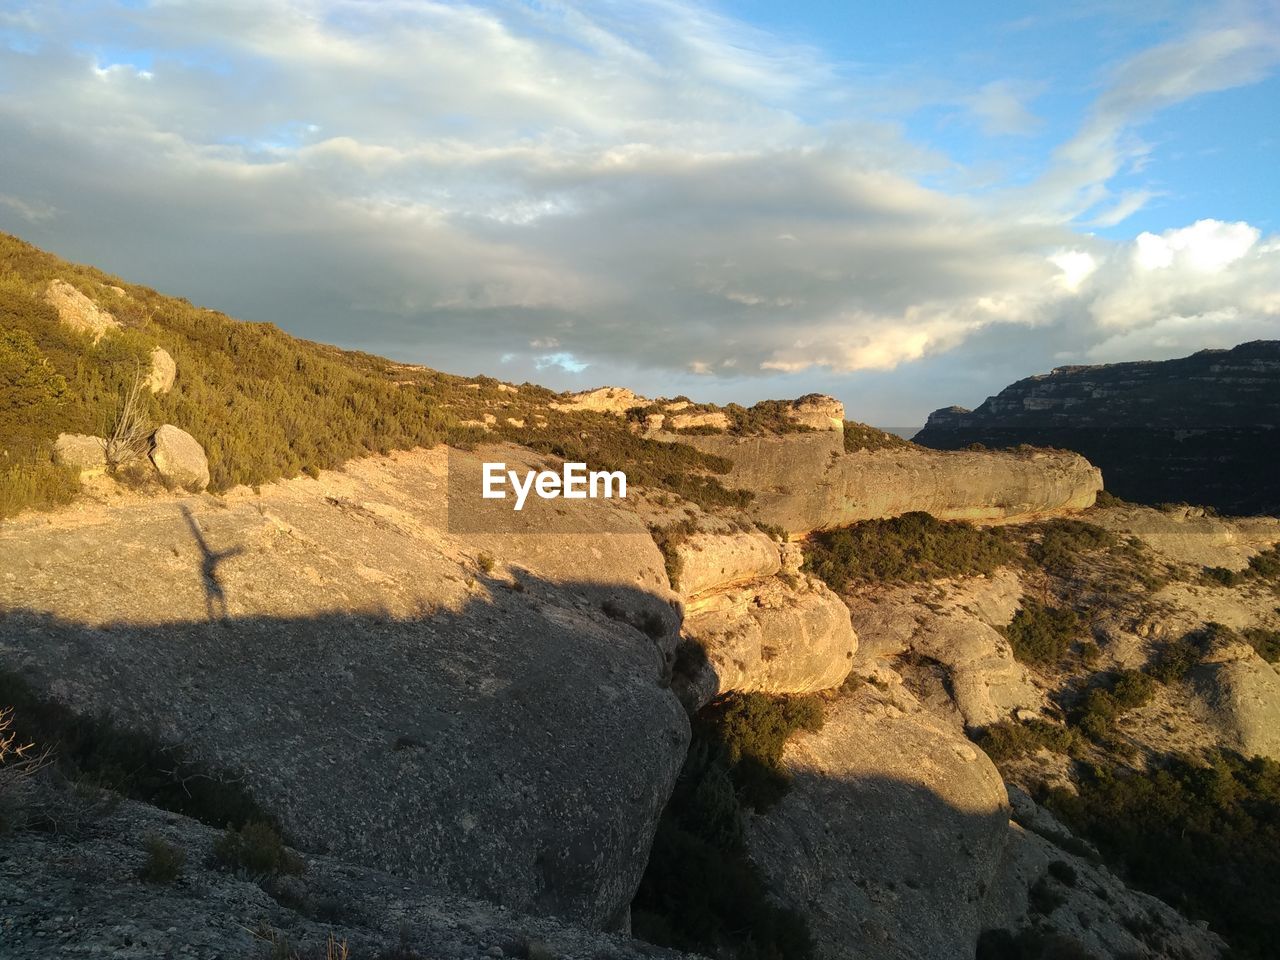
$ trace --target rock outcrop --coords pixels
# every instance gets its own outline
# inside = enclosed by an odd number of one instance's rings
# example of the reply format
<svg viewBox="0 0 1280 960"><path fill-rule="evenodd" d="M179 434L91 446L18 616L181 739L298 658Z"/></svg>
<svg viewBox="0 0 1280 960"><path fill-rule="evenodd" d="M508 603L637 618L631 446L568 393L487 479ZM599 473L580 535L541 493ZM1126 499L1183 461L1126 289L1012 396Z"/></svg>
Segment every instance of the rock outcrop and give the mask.
<svg viewBox="0 0 1280 960"><path fill-rule="evenodd" d="M50 280L44 296L45 301L55 309L61 323L73 330L90 335L95 344L107 334L122 327L121 323L110 313L98 307L96 303L82 293L73 285L60 279Z"/></svg>
<svg viewBox="0 0 1280 960"><path fill-rule="evenodd" d="M725 533L696 533L677 544L674 548L679 568L678 586L684 595L693 597L717 587L726 586L744 581L771 577L781 570L780 546L767 535L758 531Z"/></svg>
<svg viewBox="0 0 1280 960"><path fill-rule="evenodd" d="M1209 651L1204 660L1192 673L1193 688L1203 708L1203 717L1215 730L1221 744L1247 757L1264 756L1280 761L1280 672L1264 660L1247 644L1238 641Z"/></svg>
<svg viewBox="0 0 1280 960"><path fill-rule="evenodd" d="M954 713L959 726L970 731L1008 718L1021 711L1039 712L1045 699L1026 667L1014 658L1009 643L999 629L1008 624L1021 604L1023 588L1015 571L1004 569L990 576L941 583L865 590L850 599L853 623L860 642L854 667L861 668L909 655L919 664L919 675L913 678L934 715L948 718Z"/></svg>
<svg viewBox="0 0 1280 960"><path fill-rule="evenodd" d="M626 388L608 386L566 396L559 401L551 403L551 407L557 410L611 413L621 415L631 408L647 406L650 401Z"/></svg>
<svg viewBox="0 0 1280 960"><path fill-rule="evenodd" d="M729 691L787 694L811 693L839 686L849 673L857 643L847 609L835 594L817 579L802 576L789 580L768 578L723 588L686 603L684 634L705 655L705 662L692 665L676 686L687 706L694 710L721 693Z"/></svg>
<svg viewBox="0 0 1280 960"><path fill-rule="evenodd" d="M868 685L828 706L826 723L820 732L799 734L787 745L783 759L794 783L775 809L748 821L748 840L752 858L762 867L782 901L807 916L822 959L857 957L873 960L949 960L972 956L984 921L983 899L999 867L1008 831L1008 805L1003 781L987 757L963 737L938 725L901 689L887 695Z"/></svg>
<svg viewBox="0 0 1280 960"><path fill-rule="evenodd" d="M101 470L106 468L106 440L100 437L76 434L60 434L55 442L53 449L53 460L60 465L73 467L83 470Z"/></svg>
<svg viewBox="0 0 1280 960"><path fill-rule="evenodd" d="M820 431L843 431L844 417L844 407L840 402L829 396L818 394L809 394L793 401L787 413L790 420L809 429Z"/></svg>
<svg viewBox="0 0 1280 960"><path fill-rule="evenodd" d="M412 879L432 891L472 897L597 928L623 928L658 819L687 750L688 717L664 680L667 667L658 641L625 620L637 582L665 582L661 556L640 519L630 515L630 532L490 536L485 559L471 534L451 535L446 515L447 455L439 449L353 462L343 471L232 492L219 501L164 496L5 523L0 529L0 666L21 673L36 690L83 714L111 711L121 724L149 729L213 768L237 773L303 848ZM588 583L559 570L590 567Z"/></svg>
<svg viewBox="0 0 1280 960"><path fill-rule="evenodd" d="M156 346L152 349L150 357L150 369L144 383L144 387L154 394L161 394L168 393L175 381L176 375L176 364L171 355L161 347Z"/></svg>
<svg viewBox="0 0 1280 960"><path fill-rule="evenodd" d="M683 954L569 925L564 921L520 915L488 903L442 895L422 883L317 854L306 854L303 876L257 882L255 878L214 868L211 855L219 832L181 816L129 801L106 811L80 836L33 830L7 837L0 861L0 912L3 916L3 953L7 960L47 960L50 956L181 957L338 956L325 950L329 938L348 947L352 957L429 957L433 960L485 960L502 956L575 960L678 960ZM145 861L147 844L158 840L186 857L173 883L145 883L137 876Z"/></svg>
<svg viewBox="0 0 1280 960"><path fill-rule="evenodd" d="M151 439L150 458L163 482L168 486L198 492L208 487L210 480L208 461L204 449L189 433L167 423L157 429Z"/></svg>
<svg viewBox="0 0 1280 960"><path fill-rule="evenodd" d="M1229 513L1280 513L1280 490L1273 481L1280 467L1280 341L1255 341L1227 350L1206 350L1177 360L1064 367L1014 383L972 411L955 406L934 412L914 440L937 449L958 449L977 442L996 447L1025 443L1077 450L1103 470L1110 491L1123 498L1145 503L1180 502L1207 504Z"/></svg>
<svg viewBox="0 0 1280 960"><path fill-rule="evenodd" d="M1102 485L1101 473L1080 455L1056 451L990 452L941 452L911 447L844 453L842 431L829 431L748 437L676 435L672 437L731 460L733 469L721 480L726 487L746 489L755 495L749 510L760 520L797 534L873 518L889 517L912 511L926 511L941 519L985 521L1025 520L1090 507Z"/></svg>

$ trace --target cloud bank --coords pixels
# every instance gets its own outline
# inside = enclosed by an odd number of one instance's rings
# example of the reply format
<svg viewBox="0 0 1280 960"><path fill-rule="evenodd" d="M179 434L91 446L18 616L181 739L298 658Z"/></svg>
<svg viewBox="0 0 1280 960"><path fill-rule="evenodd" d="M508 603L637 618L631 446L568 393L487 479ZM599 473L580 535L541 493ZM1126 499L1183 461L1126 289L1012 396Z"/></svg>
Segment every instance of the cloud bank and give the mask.
<svg viewBox="0 0 1280 960"><path fill-rule="evenodd" d="M0 223L29 238L241 315L276 321L296 332L451 369L619 376L686 374L711 381L884 370L956 349L989 331L1072 329L1082 359L1111 359L1277 334L1280 323L1280 240L1248 224L1207 220L1130 240L1101 239L1089 230L1122 223L1153 196L1149 189L1115 191L1116 176L1139 167L1149 148L1137 131L1159 109L1261 79L1280 61L1280 32L1262 8L1145 51L1109 71L1074 136L1057 147L1035 179L966 192L947 153L911 140L899 120L876 105L881 92L855 69L699 6L668 0L583 5L330 0L170 1L142 4L31 3L0 14ZM1020 136L1040 128L1034 109L1009 82L995 81L964 101L976 125L992 135Z"/></svg>

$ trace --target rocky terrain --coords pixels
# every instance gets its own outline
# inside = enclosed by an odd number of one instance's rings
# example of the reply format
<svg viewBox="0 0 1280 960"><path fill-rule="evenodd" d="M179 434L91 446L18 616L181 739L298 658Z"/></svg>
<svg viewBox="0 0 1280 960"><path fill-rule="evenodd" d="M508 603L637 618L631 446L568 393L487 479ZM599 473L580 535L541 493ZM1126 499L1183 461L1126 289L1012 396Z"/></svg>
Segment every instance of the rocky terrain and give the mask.
<svg viewBox="0 0 1280 960"><path fill-rule="evenodd" d="M1275 479L1280 468L1280 341L1257 341L1226 350L1206 350L1178 360L1064 367L1016 382L971 411L957 406L935 411L914 441L935 449L956 450L978 443L995 448L1025 443L1078 451L1103 470L1109 490L1122 498L1150 504L1177 502L1209 505L1230 514L1280 514L1280 488Z"/></svg>
<svg viewBox="0 0 1280 960"><path fill-rule="evenodd" d="M1175 957L1262 956L1277 879L1270 822L1280 823L1280 676L1280 520L1217 518L1198 508L1155 510L1102 497L1100 472L1079 454L1040 450L934 452L849 422L837 401L816 395L744 408L640 397L619 387L569 395L290 345L269 332L257 348L298 351L253 378L220 366L242 409L285 406L299 369L325 379L292 413L293 445L264 427L255 483L237 483L240 428L213 418L198 376L220 360L191 330L234 344L235 328L101 278L64 288L36 275L24 339L0 360L66 371L32 402L51 410L118 347L141 375L109 381L139 399L145 430L99 429L79 413L50 437L11 430L4 442L47 458L0 475L12 493L29 476L70 479L66 496L0 520L0 951L6 956L384 957L924 958ZM482 462L536 470L576 458L629 473L625 500L531 500L521 513L478 495ZM1182 763L1191 792L1214 770L1223 803L1240 798L1207 862L1193 852L1217 836L1181 810L1201 795L1165 798ZM398 410L404 420L342 421L355 456L330 448L306 411L344 393L331 410ZM1159 809L1178 834L1136 820L1142 808Z"/></svg>

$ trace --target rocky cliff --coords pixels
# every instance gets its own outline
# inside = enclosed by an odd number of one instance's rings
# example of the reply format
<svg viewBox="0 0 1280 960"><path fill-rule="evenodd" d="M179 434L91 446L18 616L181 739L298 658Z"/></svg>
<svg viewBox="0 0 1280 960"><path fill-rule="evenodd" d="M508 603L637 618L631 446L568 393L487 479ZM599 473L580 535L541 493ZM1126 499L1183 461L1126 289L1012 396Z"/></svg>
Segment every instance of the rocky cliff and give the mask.
<svg viewBox="0 0 1280 960"><path fill-rule="evenodd" d="M1211 505L1226 513L1280 513L1280 488L1275 479L1280 469L1280 341L1255 341L1227 350L1206 350L1178 360L1064 367L1016 382L971 411L957 406L935 411L914 439L918 444L950 451L977 443L996 448L1024 443L1076 450L1102 469L1110 493L1142 503L1183 502Z"/></svg>

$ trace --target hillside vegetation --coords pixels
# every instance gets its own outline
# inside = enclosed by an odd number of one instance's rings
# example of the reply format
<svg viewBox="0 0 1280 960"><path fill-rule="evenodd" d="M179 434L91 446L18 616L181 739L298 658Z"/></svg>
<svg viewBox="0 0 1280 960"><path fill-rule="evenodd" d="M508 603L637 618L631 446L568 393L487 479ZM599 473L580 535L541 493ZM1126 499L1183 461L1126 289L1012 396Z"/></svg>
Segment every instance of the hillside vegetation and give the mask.
<svg viewBox="0 0 1280 960"><path fill-rule="evenodd" d="M194 436L206 448L212 492L333 468L354 457L440 443L469 444L482 438L515 440L546 453L590 461L605 469L628 468L634 482L662 487L704 504L742 505L748 495L724 489L715 477L728 471L728 462L687 446L637 438L619 418L593 413L562 413L549 408L554 392L527 384L515 391L487 378L468 379L294 338L272 324L243 322L121 280L93 268L70 264L11 236L0 234L0 397L0 516L68 501L77 489L74 472L54 466L49 455L59 433L110 434L134 378L149 368L151 350L158 345L174 358L179 375L170 393L142 396L150 423L174 423ZM94 343L90 335L64 327L43 294L53 279L66 280L121 322L123 328ZM490 410L502 412L488 433L474 424Z"/></svg>

